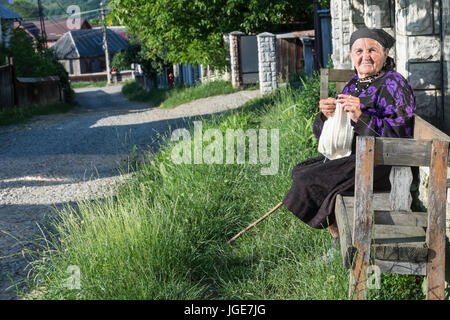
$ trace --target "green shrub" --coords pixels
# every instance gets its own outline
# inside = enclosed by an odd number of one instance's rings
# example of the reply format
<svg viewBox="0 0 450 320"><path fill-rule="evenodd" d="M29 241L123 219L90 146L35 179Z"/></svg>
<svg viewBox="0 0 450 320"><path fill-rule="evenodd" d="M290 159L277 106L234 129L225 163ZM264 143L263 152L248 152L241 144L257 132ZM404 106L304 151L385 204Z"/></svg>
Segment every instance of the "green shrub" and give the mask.
<svg viewBox="0 0 450 320"><path fill-rule="evenodd" d="M16 77L37 77L58 76L60 79L64 92L66 103L73 103L74 92L70 87L69 76L63 65L59 63L53 52L49 49L39 48L35 48L30 36L23 29L14 29L11 36L9 48L1 48L0 60L2 56L14 57Z"/></svg>
<svg viewBox="0 0 450 320"><path fill-rule="evenodd" d="M111 65L112 68L116 68L118 70L116 71L121 71L130 70L131 68L131 63L128 58L127 54L125 50L120 50L119 52L114 55Z"/></svg>

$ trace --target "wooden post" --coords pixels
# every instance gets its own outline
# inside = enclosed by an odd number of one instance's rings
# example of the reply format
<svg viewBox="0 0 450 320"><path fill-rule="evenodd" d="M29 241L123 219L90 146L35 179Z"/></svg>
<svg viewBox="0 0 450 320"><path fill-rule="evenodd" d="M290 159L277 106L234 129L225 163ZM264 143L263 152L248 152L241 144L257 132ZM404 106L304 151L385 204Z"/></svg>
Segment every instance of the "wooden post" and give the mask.
<svg viewBox="0 0 450 320"><path fill-rule="evenodd" d="M320 71L321 75L320 80L320 99L324 99L328 98L329 88L329 69L323 68L321 68Z"/></svg>
<svg viewBox="0 0 450 320"><path fill-rule="evenodd" d="M432 146L432 155L430 167L428 198L428 226L426 234L426 240L429 250L427 269L426 299L435 300L443 300L445 291L445 246L446 202L446 190L448 151L449 142L434 140Z"/></svg>
<svg viewBox="0 0 450 320"><path fill-rule="evenodd" d="M373 183L374 153L375 141L374 137L357 137L357 144L355 176L355 194L353 232L353 237L352 242L355 249L355 259L350 277L349 299L366 299L367 270L369 266L370 248L372 237L373 211L372 213Z"/></svg>
<svg viewBox="0 0 450 320"><path fill-rule="evenodd" d="M9 59L9 63L11 68L12 88L12 92L13 106L18 105L19 100L18 97L17 93L16 76L15 62L14 57L10 57Z"/></svg>
<svg viewBox="0 0 450 320"><path fill-rule="evenodd" d="M111 85L111 77L110 58L108 42L107 37L107 30L105 18L105 16L104 5L102 1L100 4L101 8L102 27L103 35L103 43L105 54L106 69L107 77L107 83Z"/></svg>
<svg viewBox="0 0 450 320"><path fill-rule="evenodd" d="M410 191L411 185L413 178L412 173L410 167L392 166L390 174L391 192L390 194L391 210L396 211L411 211L412 197Z"/></svg>

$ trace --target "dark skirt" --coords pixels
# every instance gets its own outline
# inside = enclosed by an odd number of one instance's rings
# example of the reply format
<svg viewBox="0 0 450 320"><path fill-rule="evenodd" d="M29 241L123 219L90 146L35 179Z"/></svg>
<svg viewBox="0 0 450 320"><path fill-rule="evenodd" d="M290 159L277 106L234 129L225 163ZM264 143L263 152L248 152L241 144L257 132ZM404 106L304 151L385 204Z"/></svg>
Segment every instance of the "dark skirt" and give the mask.
<svg viewBox="0 0 450 320"><path fill-rule="evenodd" d="M293 168L292 175L293 182L291 187L287 194L283 200L283 204L296 216L311 227L319 229L325 228L334 223L335 219L334 214L335 201L338 194L349 196L354 194L355 166L355 154L350 155L350 156L334 160L329 160L322 156L317 157L306 160L298 164ZM374 170L374 191L388 191L390 188L389 175L391 166L376 166Z"/></svg>

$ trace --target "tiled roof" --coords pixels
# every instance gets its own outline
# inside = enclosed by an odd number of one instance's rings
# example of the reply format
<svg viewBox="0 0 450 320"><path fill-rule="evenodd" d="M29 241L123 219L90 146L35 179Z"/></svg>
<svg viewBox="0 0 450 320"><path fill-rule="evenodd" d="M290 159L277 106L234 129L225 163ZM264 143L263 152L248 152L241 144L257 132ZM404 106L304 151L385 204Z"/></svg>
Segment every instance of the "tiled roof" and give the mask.
<svg viewBox="0 0 450 320"><path fill-rule="evenodd" d="M44 20L45 28L48 41L56 41L62 37L65 33L71 30L67 24L67 19L62 20ZM36 39L41 35L41 25L39 20L34 21L22 21L20 24L26 30ZM80 29L92 29L86 19L81 19L80 24ZM17 22L16 25L17 27L19 25Z"/></svg>

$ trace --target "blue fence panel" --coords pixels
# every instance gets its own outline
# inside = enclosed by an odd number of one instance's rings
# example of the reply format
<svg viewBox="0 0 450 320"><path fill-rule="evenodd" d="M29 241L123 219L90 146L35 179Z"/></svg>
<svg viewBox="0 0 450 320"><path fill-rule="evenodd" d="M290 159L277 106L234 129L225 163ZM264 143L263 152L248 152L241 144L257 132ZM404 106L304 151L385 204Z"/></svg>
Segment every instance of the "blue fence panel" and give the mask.
<svg viewBox="0 0 450 320"><path fill-rule="evenodd" d="M328 56L332 54L332 33L331 20L330 9L317 10L319 16L321 29L322 54L321 55L322 61L322 65L324 68L328 67L327 64L328 60Z"/></svg>
<svg viewBox="0 0 450 320"><path fill-rule="evenodd" d="M304 73L309 76L312 76L315 64L314 43L315 39L312 37L302 37L301 39L303 43L304 61Z"/></svg>

